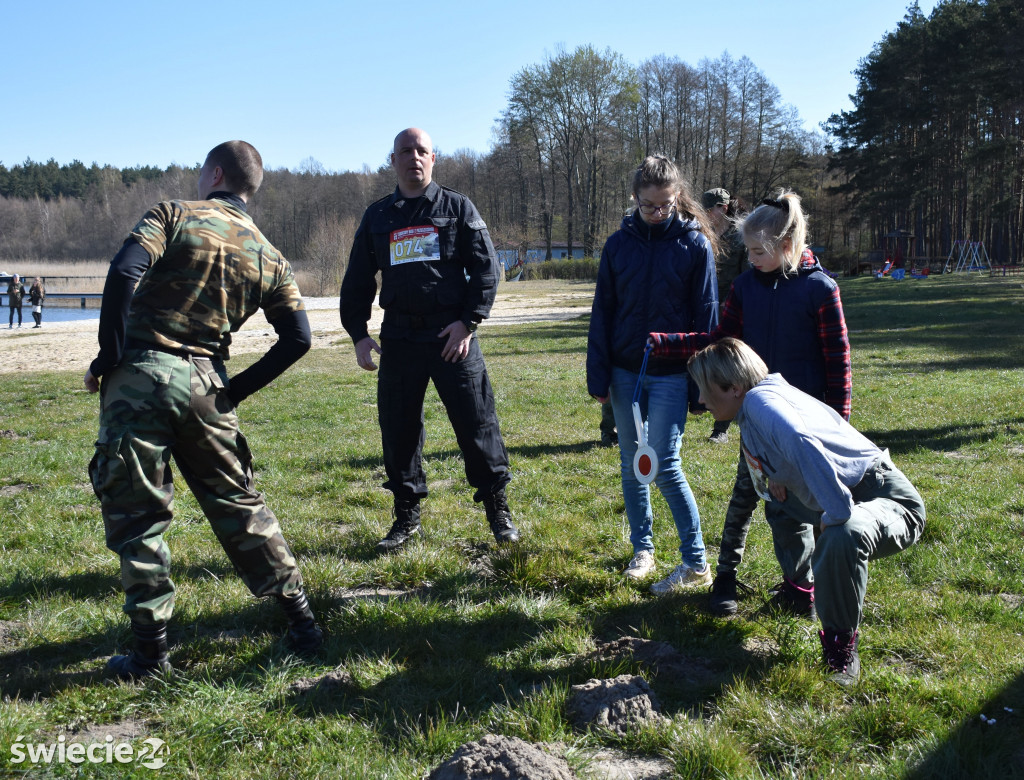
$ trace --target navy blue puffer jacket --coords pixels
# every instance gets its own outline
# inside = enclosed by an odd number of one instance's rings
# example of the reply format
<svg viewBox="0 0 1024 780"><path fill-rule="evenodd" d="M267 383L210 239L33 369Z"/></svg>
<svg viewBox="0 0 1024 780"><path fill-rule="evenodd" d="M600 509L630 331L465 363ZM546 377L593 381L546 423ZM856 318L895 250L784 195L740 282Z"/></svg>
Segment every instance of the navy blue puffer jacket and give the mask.
<svg viewBox="0 0 1024 780"><path fill-rule="evenodd" d="M602 252L589 332L587 360L587 384L590 395L604 397L608 395L612 367L639 372L649 332L708 332L718 324L718 308L716 270L710 243L699 230L696 222L675 217L664 225L649 225L635 212L623 219L620 229L609 238ZM676 360L655 359L651 357L646 371L653 376L685 373L686 363Z"/></svg>

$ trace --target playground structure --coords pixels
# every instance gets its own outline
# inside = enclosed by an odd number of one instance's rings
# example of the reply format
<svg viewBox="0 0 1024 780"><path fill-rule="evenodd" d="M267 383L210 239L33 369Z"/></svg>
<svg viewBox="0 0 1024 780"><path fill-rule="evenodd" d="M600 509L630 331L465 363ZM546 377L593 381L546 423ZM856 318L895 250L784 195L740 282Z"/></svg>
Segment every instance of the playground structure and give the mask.
<svg viewBox="0 0 1024 780"><path fill-rule="evenodd" d="M510 282L515 282L520 280L525 269L525 264L521 258L518 258L514 264L506 267L505 272L505 281Z"/></svg>
<svg viewBox="0 0 1024 780"><path fill-rule="evenodd" d="M930 271L927 261L919 270L914 264L916 260L921 259L913 257L913 250L915 235L901 228L888 233L883 236L884 245L880 252L884 252L885 259L880 269L875 272L875 279L891 278L897 281L903 281L909 273L910 278L921 279L928 278Z"/></svg>
<svg viewBox="0 0 1024 780"><path fill-rule="evenodd" d="M959 239L954 241L948 258L942 273L957 272L987 271L992 274L992 264L983 242Z"/></svg>

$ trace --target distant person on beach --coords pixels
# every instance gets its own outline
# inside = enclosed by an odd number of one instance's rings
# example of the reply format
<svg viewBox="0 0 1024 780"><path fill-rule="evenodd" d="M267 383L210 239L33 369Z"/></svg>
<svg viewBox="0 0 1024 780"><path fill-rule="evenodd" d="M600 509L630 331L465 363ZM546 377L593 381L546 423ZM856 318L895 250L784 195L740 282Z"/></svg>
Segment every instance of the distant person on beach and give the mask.
<svg viewBox="0 0 1024 780"><path fill-rule="evenodd" d="M508 455L501 432L485 363L475 332L479 323L489 315L496 295L501 269L485 222L469 198L432 180L435 157L430 136L419 128L409 128L396 135L390 160L398 181L395 191L368 207L357 230L341 288L339 302L341 323L353 341L358 365L369 372L377 369L372 353L381 355L376 394L387 488L393 495L393 523L387 535L376 544L377 553L395 552L421 531L420 501L429 494L421 457L425 438L423 407L428 382L432 382L447 412L463 456L467 480L475 490L473 500L483 504L491 532L498 544L515 543L521 538L506 500L506 487L511 479ZM379 301L384 313L379 345L369 334L367 328L380 274L381 284Z"/></svg>
<svg viewBox="0 0 1024 780"><path fill-rule="evenodd" d="M742 341L726 337L698 353L688 361L690 375L700 388L700 400L717 420L735 420L741 430L742 452L758 494L796 521L787 526L772 524L777 549L805 554L813 567L823 660L834 681L845 686L856 684L861 671L857 646L868 578L868 562L900 552L920 540L927 516L921 495L888 455L855 429L834 408L792 386L779 374L770 372L762 359ZM816 543L805 538L799 528L807 521L820 533Z"/></svg>
<svg viewBox="0 0 1024 780"><path fill-rule="evenodd" d="M32 307L32 313L35 323L34 328L40 328L42 321L42 308L45 297L45 290L41 278L36 276L30 288L29 293L30 304Z"/></svg>
<svg viewBox="0 0 1024 780"><path fill-rule="evenodd" d="M10 311L9 325L9 329L13 328L14 316L17 311L18 323L18 328L22 327L22 305L26 292L25 287L18 274L14 274L7 288L7 292Z"/></svg>
<svg viewBox="0 0 1024 780"><path fill-rule="evenodd" d="M109 659L108 670L124 680L170 671L166 628L173 610L176 589L170 577L170 552L164 538L173 516L172 458L192 491L234 567L255 597L275 596L288 620L287 643L298 653L312 653L322 642L294 557L275 517L254 485L252 456L239 427L236 405L280 375L311 347L308 318L289 263L263 236L247 212L247 203L263 181L263 165L258 151L245 141L228 141L210 151L198 175L198 201L161 201L143 216L111 263L103 294L99 327L100 352L83 379L88 392L101 391L100 429L89 474L101 503L108 547L121 557L121 576L136 649ZM260 308L280 338L262 358L230 379L225 368L232 334Z"/></svg>

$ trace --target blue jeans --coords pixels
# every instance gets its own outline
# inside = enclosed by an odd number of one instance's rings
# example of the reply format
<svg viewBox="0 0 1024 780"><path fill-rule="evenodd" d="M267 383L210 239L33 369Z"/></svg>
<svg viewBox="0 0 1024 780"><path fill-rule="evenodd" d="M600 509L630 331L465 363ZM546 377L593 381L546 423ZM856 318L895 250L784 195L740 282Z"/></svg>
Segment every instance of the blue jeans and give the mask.
<svg viewBox="0 0 1024 780"><path fill-rule="evenodd" d="M669 506L679 536L681 561L694 569L703 569L705 565L705 549L701 532L698 507L681 467L679 452L686 422L688 401L688 379L685 373L667 376L645 376L642 384L639 405L650 445L658 456L659 468L655 482ZM635 553L644 550L653 551L653 520L649 486L640 483L633 473L633 460L638 446L631 405L639 374L620 368L614 368L611 377L610 398L618 431L624 501L631 532L630 539Z"/></svg>

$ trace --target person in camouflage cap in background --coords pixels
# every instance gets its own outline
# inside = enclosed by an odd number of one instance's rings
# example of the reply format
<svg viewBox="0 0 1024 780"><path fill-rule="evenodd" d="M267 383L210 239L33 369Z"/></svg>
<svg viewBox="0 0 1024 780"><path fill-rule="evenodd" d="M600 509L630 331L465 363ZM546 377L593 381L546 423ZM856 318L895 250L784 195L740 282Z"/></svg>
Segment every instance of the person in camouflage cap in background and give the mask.
<svg viewBox="0 0 1024 780"><path fill-rule="evenodd" d="M312 652L322 643L322 634L310 609L296 562L274 516L253 484L251 453L239 428L236 405L270 382L308 351L311 341L308 319L289 263L262 235L246 212L246 203L262 183L263 163L257 150L244 141L230 141L211 149L199 173L198 201L170 201L157 204L144 215L113 260L104 286L99 333L100 349L83 380L89 392L101 391L100 430L89 474L102 506L107 546L120 556L122 581L136 646L129 654L112 656L107 668L127 680L170 669L166 627L173 611L175 587L169 576L170 554L163 537L172 519L173 485L170 463L172 456L238 573L256 597L272 595L282 604L289 623L288 642L296 652ZM261 359L229 380L225 368L232 334L260 308L280 338Z"/></svg>
<svg viewBox="0 0 1024 780"><path fill-rule="evenodd" d="M716 260L719 302L723 309L734 280L749 267L747 260L747 250L740 235L735 226L736 221L741 217L739 199L734 197L724 188L713 188L702 193L702 205L707 213L719 239L719 250ZM728 442L729 421L715 421L708 439L712 443L723 444Z"/></svg>

